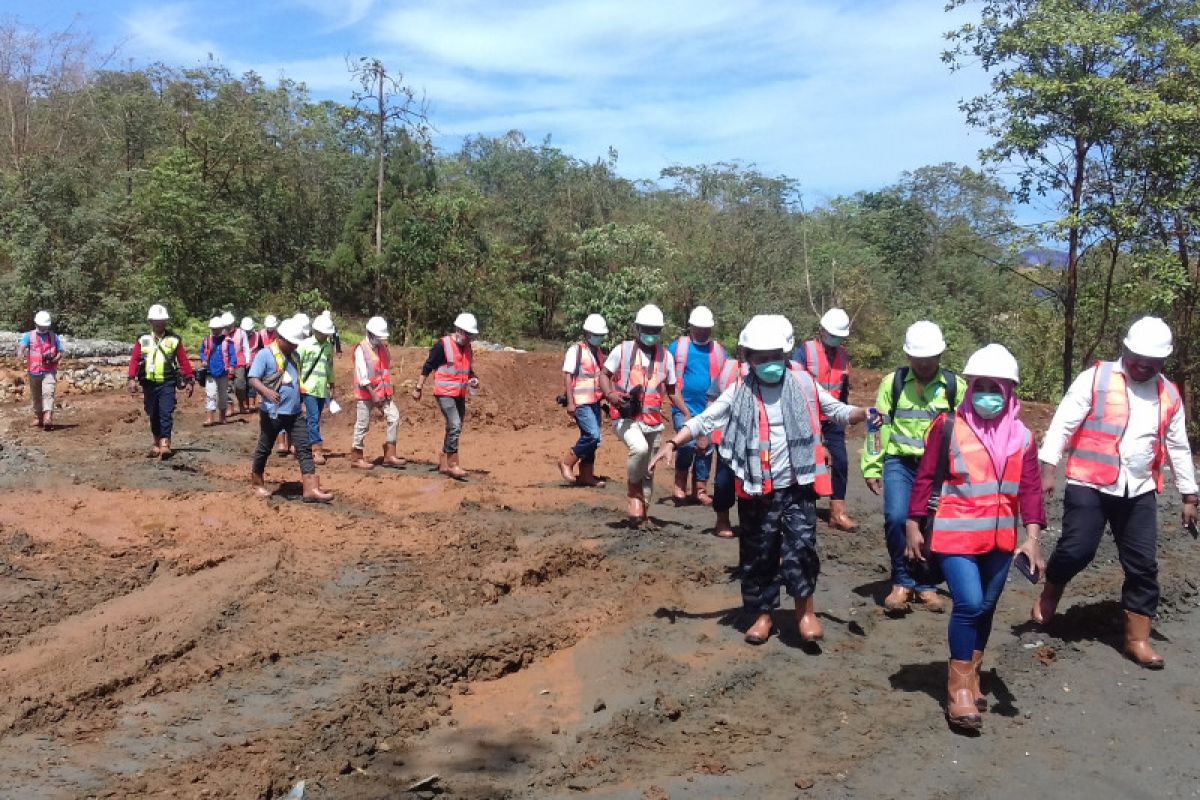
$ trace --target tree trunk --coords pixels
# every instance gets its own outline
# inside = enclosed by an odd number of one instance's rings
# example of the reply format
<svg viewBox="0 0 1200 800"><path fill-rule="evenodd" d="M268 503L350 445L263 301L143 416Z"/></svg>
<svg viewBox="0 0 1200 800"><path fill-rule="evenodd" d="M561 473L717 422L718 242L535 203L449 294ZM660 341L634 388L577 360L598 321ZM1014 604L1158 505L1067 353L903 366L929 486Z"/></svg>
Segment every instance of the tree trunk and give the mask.
<svg viewBox="0 0 1200 800"><path fill-rule="evenodd" d="M1075 139L1074 154L1074 171L1072 176L1069 237L1068 258L1065 293L1063 300L1064 310L1064 342L1062 364L1062 387L1064 394L1071 384L1075 368L1074 357L1075 317L1077 298L1079 248L1080 242L1081 224L1079 219L1085 175L1087 143L1078 135Z"/></svg>
<svg viewBox="0 0 1200 800"><path fill-rule="evenodd" d="M377 143L378 152L377 159L377 175L375 225L375 251L376 257L375 298L379 298L381 289L382 269L382 230L383 194L385 175L385 120L384 71L381 65L377 71L377 90L378 112Z"/></svg>

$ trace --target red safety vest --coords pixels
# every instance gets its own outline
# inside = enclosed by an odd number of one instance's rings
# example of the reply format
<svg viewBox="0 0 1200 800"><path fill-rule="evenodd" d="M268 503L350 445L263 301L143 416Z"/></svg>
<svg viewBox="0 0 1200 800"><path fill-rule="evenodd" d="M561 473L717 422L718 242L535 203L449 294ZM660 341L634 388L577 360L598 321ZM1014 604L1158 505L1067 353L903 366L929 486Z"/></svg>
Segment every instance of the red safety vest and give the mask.
<svg viewBox="0 0 1200 800"><path fill-rule="evenodd" d="M1115 370L1116 362L1097 362L1093 382L1091 410L1071 439L1066 471L1067 478L1096 486L1110 486L1118 481L1120 469L1119 443L1129 422L1130 410L1125 374ZM1164 442L1169 423L1182 404L1180 393L1175 385L1160 374L1158 378L1159 422L1153 465L1153 473L1158 492L1163 490L1162 466L1166 458Z"/></svg>
<svg viewBox="0 0 1200 800"><path fill-rule="evenodd" d="M386 399L393 398L393 390L390 371L390 354L388 348L381 343L377 348L372 348L367 340L363 340L357 346L363 353L364 362L367 366L369 381L369 387L358 385L356 379L355 394L356 399L369 402L373 400L372 391Z"/></svg>
<svg viewBox="0 0 1200 800"><path fill-rule="evenodd" d="M616 387L621 391L628 393L636 386L644 386L644 393L642 397L642 413L638 420L649 426L657 426L663 424L662 412L664 387L668 378L665 349L657 344L654 349L649 370L634 358L636 350L639 346L633 341L626 341L621 344L620 359L617 374L613 375ZM615 407L610 410L610 417L615 420L621 418L618 411Z"/></svg>
<svg viewBox="0 0 1200 800"><path fill-rule="evenodd" d="M222 343L222 355L224 359L227 372L232 372L238 365L238 356L239 352L235 344L230 338L226 337ZM201 354L201 363L206 369L212 352L214 336L210 335L203 339L200 350Z"/></svg>
<svg viewBox="0 0 1200 800"><path fill-rule="evenodd" d="M1021 447L1007 458L999 475L991 456L970 425L957 416L952 430L943 427L942 436L950 436L948 475L941 488L940 500L934 520L930 548L932 552L951 555L980 555L996 550L1010 552L1015 551L1019 518L1019 492L1025 455L1031 441L1029 431L1025 431Z"/></svg>
<svg viewBox="0 0 1200 800"><path fill-rule="evenodd" d="M815 437L814 450L815 467L813 488L816 494L823 497L832 495L832 480L826 460L826 452L820 432L820 403L815 384L809 379L807 408ZM759 420L759 453L764 479L762 497L773 493L773 482L770 461L771 444L770 439L770 425L765 403L760 394L756 394ZM748 500L754 496L746 493L741 480L735 480L735 496ZM795 374L798 381L811 378L804 372L796 370Z"/></svg>
<svg viewBox="0 0 1200 800"><path fill-rule="evenodd" d="M710 383L717 380L723 368L727 358L726 352L720 343L710 340L709 365ZM685 335L676 340L675 369L678 383L682 384L685 375L686 367L691 341L690 337Z"/></svg>
<svg viewBox="0 0 1200 800"><path fill-rule="evenodd" d="M453 336L447 335L442 340L446 360L445 364L437 369L434 375L434 395L442 397L466 397L472 368L473 355L470 343L460 349Z"/></svg>
<svg viewBox="0 0 1200 800"><path fill-rule="evenodd" d="M605 358L603 352L599 351L599 359L594 355L590 346L584 342L577 345L578 350L578 359L571 385L572 398L577 406L598 403L603 397L603 392L600 386L599 378L602 364Z"/></svg>
<svg viewBox="0 0 1200 800"><path fill-rule="evenodd" d="M269 331L265 329L259 333L259 343L260 349L271 346L277 339L278 335L277 331Z"/></svg>
<svg viewBox="0 0 1200 800"><path fill-rule="evenodd" d="M236 362L235 366L239 368L248 366L248 358L247 354L248 346L248 340L246 332L240 328L236 328L231 336L236 352Z"/></svg>
<svg viewBox="0 0 1200 800"><path fill-rule="evenodd" d="M807 369L819 386L836 398L841 390L846 376L849 370L847 354L845 348L840 346L836 348L832 365L828 360L825 346L817 340L810 340L804 343Z"/></svg>
<svg viewBox="0 0 1200 800"><path fill-rule="evenodd" d="M728 388L741 380L743 376L742 365L738 360L727 358L717 379L718 392L724 393ZM718 429L714 430L710 438L713 444L720 444L722 437L722 430Z"/></svg>
<svg viewBox="0 0 1200 800"><path fill-rule="evenodd" d="M36 329L29 332L28 365L27 372L32 375L56 374L58 363L55 357L60 353L56 343L56 336L52 331L42 335Z"/></svg>
<svg viewBox="0 0 1200 800"><path fill-rule="evenodd" d="M252 331L247 334L247 341L251 356L250 357L252 361L253 358L262 347L265 346L261 340L260 332Z"/></svg>

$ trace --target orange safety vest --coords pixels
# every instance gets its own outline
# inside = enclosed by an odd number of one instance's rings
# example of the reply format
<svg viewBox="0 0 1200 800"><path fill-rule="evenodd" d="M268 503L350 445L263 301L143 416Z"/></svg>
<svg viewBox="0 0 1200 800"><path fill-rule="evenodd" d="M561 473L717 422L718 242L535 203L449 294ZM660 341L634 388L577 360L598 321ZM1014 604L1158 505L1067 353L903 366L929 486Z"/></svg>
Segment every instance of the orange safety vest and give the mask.
<svg viewBox="0 0 1200 800"><path fill-rule="evenodd" d="M717 380L727 359L726 352L721 344L710 339L709 366L710 383ZM676 340L675 369L678 383L683 384L691 341L690 337L685 335Z"/></svg>
<svg viewBox="0 0 1200 800"><path fill-rule="evenodd" d="M826 460L826 452L820 432L820 403L815 384L810 381L810 390L807 406L815 439L814 450L815 467L813 489L818 496L825 497L832 495L832 480ZM764 479L762 497L773 493L773 482L770 464L770 425L765 403L760 393L756 393L756 400L758 405L759 427L759 453ZM735 495L742 499L749 499L754 496L745 493L742 480L735 480ZM795 371L798 381L810 377L804 371Z"/></svg>
<svg viewBox="0 0 1200 800"><path fill-rule="evenodd" d="M437 369L434 375L434 395L441 397L465 397L468 392L468 383L471 375L473 355L470 343L460 349L453 336L447 335L442 340L446 363Z"/></svg>
<svg viewBox="0 0 1200 800"><path fill-rule="evenodd" d="M817 340L809 340L804 343L807 369L819 386L836 398L841 390L846 376L849 370L847 354L845 348L840 346L836 348L832 365L828 360L825 346Z"/></svg>
<svg viewBox="0 0 1200 800"><path fill-rule="evenodd" d="M599 402L603 397L603 392L600 386L599 379L602 364L604 360L603 352L599 351L599 358L594 355L590 346L584 342L577 345L579 351L576 369L572 378L571 389L573 400L577 406L590 405Z"/></svg>
<svg viewBox="0 0 1200 800"><path fill-rule="evenodd" d="M950 436L948 474L941 488L940 498L932 528L931 552L954 555L978 555L996 550L1010 552L1015 551L1019 518L1019 492L1025 455L1031 441L1030 433L1025 430L1021 447L1007 458L999 475L991 456L973 429L957 416L951 431L943 427L942 436Z"/></svg>
<svg viewBox="0 0 1200 800"><path fill-rule="evenodd" d="M724 393L728 388L741 380L743 376L741 363L735 359L727 359L724 364L717 378L717 385L719 393ZM720 428L713 431L710 438L714 445L720 444L723 432Z"/></svg>
<svg viewBox="0 0 1200 800"><path fill-rule="evenodd" d="M1124 373L1115 371L1116 362L1097 362L1093 382L1091 410L1071 439L1065 475L1070 479L1097 486L1110 486L1118 481L1120 470L1119 445L1129 421L1130 407ZM1158 493L1163 489L1162 466L1167 456L1163 444L1170 421L1182 405L1180 393L1175 385L1160 374L1158 378L1159 412L1159 426L1152 469Z"/></svg>
<svg viewBox="0 0 1200 800"><path fill-rule="evenodd" d="M56 345L56 335L51 331L44 336L35 329L29 332L28 363L27 371L31 375L37 375L52 374L57 372L58 364L54 357L58 355L59 351Z"/></svg>
<svg viewBox="0 0 1200 800"><path fill-rule="evenodd" d="M667 381L666 350L659 345L655 345L652 363L648 371L642 364L635 359L635 350L638 346L634 341L626 341L621 344L621 352L617 375L613 375L618 390L629 393L634 386L644 386L644 393L642 397L642 413L638 420L649 426L657 426L662 424L663 388ZM610 417L615 420L621 418L618 411L615 407L610 410Z"/></svg>
<svg viewBox="0 0 1200 800"><path fill-rule="evenodd" d="M377 348L371 347L368 341L362 340L357 347L363 351L364 361L368 368L369 387L358 385L356 380L355 393L356 399L369 402L373 400L372 389L376 394L380 394L386 399L393 398L393 391L390 370L390 354L388 348L381 343Z"/></svg>
<svg viewBox="0 0 1200 800"><path fill-rule="evenodd" d="M268 347L278 339L278 332L265 329L259 333L259 343L260 349Z"/></svg>

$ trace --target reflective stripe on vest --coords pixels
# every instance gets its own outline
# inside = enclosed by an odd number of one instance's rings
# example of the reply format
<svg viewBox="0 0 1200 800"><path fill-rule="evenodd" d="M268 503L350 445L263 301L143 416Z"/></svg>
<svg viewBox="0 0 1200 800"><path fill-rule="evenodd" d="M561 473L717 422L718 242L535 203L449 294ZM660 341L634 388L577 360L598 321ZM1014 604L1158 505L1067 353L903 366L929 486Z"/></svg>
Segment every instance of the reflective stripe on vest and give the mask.
<svg viewBox="0 0 1200 800"><path fill-rule="evenodd" d="M728 388L741 380L743 376L742 371L742 365L738 360L732 359L727 359L718 378L717 388L719 393L724 393ZM722 429L714 430L710 438L714 445L720 444L722 437Z"/></svg>
<svg viewBox="0 0 1200 800"><path fill-rule="evenodd" d="M721 345L715 341L709 340L709 374L710 384L717 380L723 369L727 359L727 355ZM677 339L675 355L675 371L677 380L681 385L685 379L687 361L692 340L686 335Z"/></svg>
<svg viewBox="0 0 1200 800"><path fill-rule="evenodd" d="M847 354L844 347L835 348L835 353L833 363L829 362L824 345L815 340L810 340L805 343L805 349L807 369L819 386L836 398L840 392L849 369Z"/></svg>
<svg viewBox="0 0 1200 800"><path fill-rule="evenodd" d="M827 459L827 455L820 432L820 402L816 385L806 371L796 369L795 374L798 382L808 381L807 387L802 386L800 390L807 397L806 405L814 438L814 446L813 489L818 496L825 497L832 495L832 482ZM759 451L763 472L763 495L769 495L773 490L773 481L770 466L770 439L769 422L765 404L760 394L756 394L756 399L759 409ZM745 493L742 481L735 480L735 495L746 500L751 496ZM803 472L807 474L808 470L797 470L793 463L793 475Z"/></svg>
<svg viewBox="0 0 1200 800"><path fill-rule="evenodd" d="M434 372L434 396L463 397L467 395L472 365L472 350L469 342L465 347L460 348L452 336L447 335L442 340L446 363Z"/></svg>
<svg viewBox="0 0 1200 800"><path fill-rule="evenodd" d="M655 345L649 370L634 356L641 349L634 341L626 341L621 344L621 353L616 383L619 390L628 393L636 386L641 386L645 389L642 398L642 413L638 420L649 426L657 426L663 424L662 410L663 402L663 387L667 380L666 351L659 345ZM611 412L614 419L620 418L614 407Z"/></svg>
<svg viewBox="0 0 1200 800"><path fill-rule="evenodd" d="M269 348L274 358L277 372L281 374L281 378L278 390L281 394L282 385L293 382L286 370L286 364L290 364L295 369L297 374L296 378L297 388L300 395L306 395L303 385L299 383L299 368L296 362L289 357L285 357L282 352L278 340L272 342Z"/></svg>
<svg viewBox="0 0 1200 800"><path fill-rule="evenodd" d="M222 356L225 363L226 373L231 371L237 366L237 353L236 346L227 336L222 342ZM207 369L212 351L214 337L211 334L202 340L201 349L201 363Z"/></svg>
<svg viewBox="0 0 1200 800"><path fill-rule="evenodd" d="M367 340L363 340L357 347L363 352L363 359L368 371L369 387L359 386L356 380L355 393L356 400L372 401L372 389L377 395L381 394L385 399L393 397L393 391L390 372L390 351L382 343L376 348L371 347Z"/></svg>
<svg viewBox="0 0 1200 800"><path fill-rule="evenodd" d="M912 457L920 457L925 451L925 437L930 426L937 417L950 409L948 392L950 387L945 384L943 371L939 370L933 381L925 387L925 393L918 393L915 376L911 372L887 417L885 424L887 428L885 455ZM891 386L895 375L894 371L883 379L883 386ZM956 401L960 400L963 392L955 387Z"/></svg>
<svg viewBox="0 0 1200 800"><path fill-rule="evenodd" d="M594 355L590 346L584 343L577 344L578 356L577 368L572 379L571 390L573 399L576 405L589 405L599 402L603 396L603 392L600 386L599 377L604 356L601 351L599 359Z"/></svg>
<svg viewBox="0 0 1200 800"><path fill-rule="evenodd" d="M1097 362L1094 373L1091 410L1071 439L1066 471L1067 478L1096 486L1111 486L1119 480L1121 462L1119 446L1129 421L1130 408L1125 375L1115 370L1116 362ZM1158 492L1163 490L1162 466L1166 456L1164 441L1169 423L1182 404L1178 388L1161 374L1157 377L1159 421L1152 471Z"/></svg>
<svg viewBox="0 0 1200 800"><path fill-rule="evenodd" d="M28 363L27 372L32 375L40 375L48 373L56 373L58 365L54 358L59 352L56 343L56 335L52 332L42 335L35 329L29 333Z"/></svg>
<svg viewBox="0 0 1200 800"><path fill-rule="evenodd" d="M940 500L933 524L931 551L942 554L977 555L996 550L1011 552L1015 549L1019 516L1019 492L1025 454L1031 442L1030 433L1025 430L1019 449L1005 460L1001 474L997 475L993 459L973 429L957 416L952 430L943 429L942 435L951 437L949 448L949 473L941 488Z"/></svg>
<svg viewBox="0 0 1200 800"><path fill-rule="evenodd" d="M175 377L177 368L175 355L180 343L179 338L171 334L165 335L161 341L156 339L152 333L139 337L138 341L142 357L143 376L145 380L155 383L163 383L167 380Z"/></svg>
<svg viewBox="0 0 1200 800"><path fill-rule="evenodd" d="M329 341L319 342L314 338L307 347L302 345L298 352L301 383L307 394L323 397L328 393L327 383L331 374L330 367L330 359L332 351L332 346Z"/></svg>

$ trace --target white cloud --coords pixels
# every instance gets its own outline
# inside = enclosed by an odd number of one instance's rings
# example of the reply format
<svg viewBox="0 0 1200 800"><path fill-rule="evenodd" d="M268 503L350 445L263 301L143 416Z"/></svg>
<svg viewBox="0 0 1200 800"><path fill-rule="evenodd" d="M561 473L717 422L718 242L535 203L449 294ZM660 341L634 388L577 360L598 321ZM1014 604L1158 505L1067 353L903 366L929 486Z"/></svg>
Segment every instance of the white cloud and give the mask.
<svg viewBox="0 0 1200 800"><path fill-rule="evenodd" d="M315 12L332 24L332 30L343 29L357 24L366 18L376 4L375 0L292 0L292 3Z"/></svg>
<svg viewBox="0 0 1200 800"><path fill-rule="evenodd" d="M184 36L182 32L193 27L193 20L189 8L182 4L173 4L135 10L125 21L129 39L126 47L149 59L161 59L169 63L180 64L190 64L211 59L220 60L220 50L216 44L205 40L193 40Z"/></svg>

